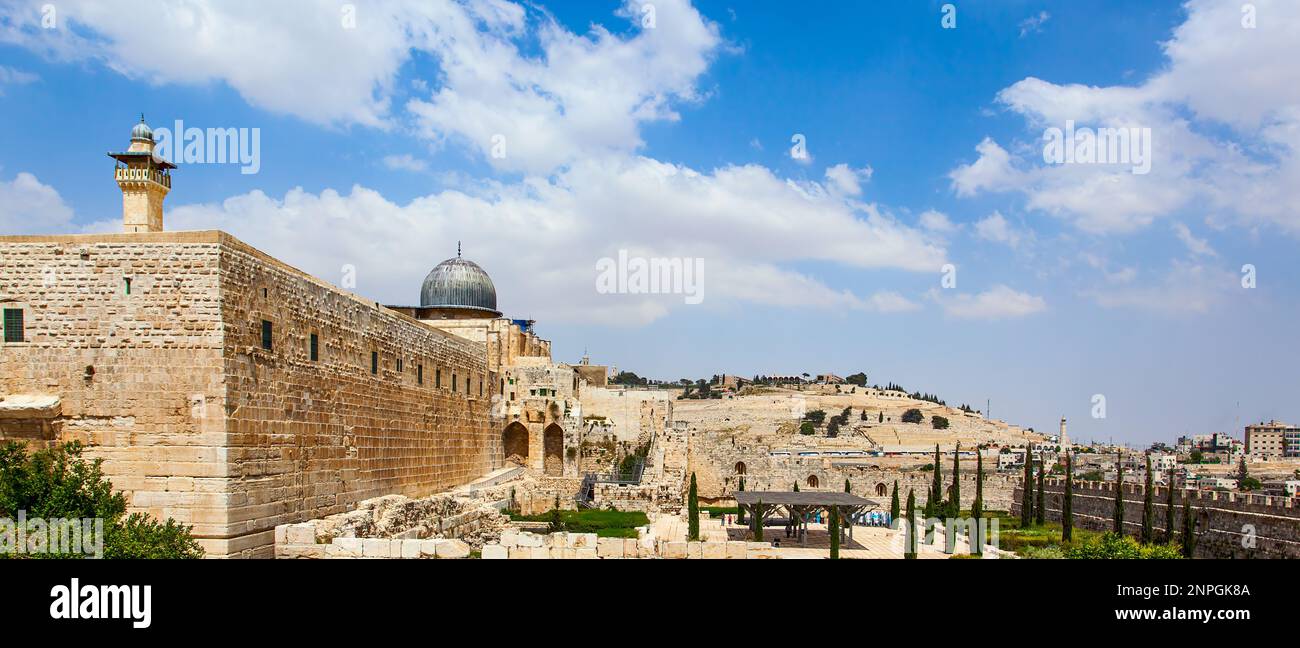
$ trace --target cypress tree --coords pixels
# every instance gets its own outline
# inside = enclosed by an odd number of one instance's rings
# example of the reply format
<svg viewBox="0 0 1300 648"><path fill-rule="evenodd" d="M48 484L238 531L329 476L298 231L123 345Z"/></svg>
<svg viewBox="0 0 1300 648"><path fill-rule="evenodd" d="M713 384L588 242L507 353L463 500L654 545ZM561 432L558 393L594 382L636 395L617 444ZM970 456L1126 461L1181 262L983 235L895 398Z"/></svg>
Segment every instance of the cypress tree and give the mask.
<svg viewBox="0 0 1300 648"><path fill-rule="evenodd" d="M742 525L745 524L745 513L744 509L740 507L738 502L738 511L737 522ZM741 476L739 482L739 491L743 492L745 489L745 481L743 476Z"/></svg>
<svg viewBox="0 0 1300 648"><path fill-rule="evenodd" d="M800 490L799 486L797 482L796 481L793 485L793 491L795 492L799 492Z"/></svg>
<svg viewBox="0 0 1300 648"><path fill-rule="evenodd" d="M1064 495L1062 505L1062 540L1067 543L1072 541L1072 504L1073 494L1072 461L1072 452L1067 450L1066 457L1066 479L1064 489Z"/></svg>
<svg viewBox="0 0 1300 648"><path fill-rule="evenodd" d="M898 519L900 512L900 503L898 482L896 479L893 486L890 511L891 517L891 521Z"/></svg>
<svg viewBox="0 0 1300 648"><path fill-rule="evenodd" d="M1166 515L1165 518L1165 544L1173 544L1175 541L1175 519L1176 491L1174 481L1175 477L1173 469L1169 474L1167 485Z"/></svg>
<svg viewBox="0 0 1300 648"><path fill-rule="evenodd" d="M1183 556L1186 558L1192 558L1195 550L1195 531L1196 523L1190 503L1190 497L1184 497L1183 516L1182 547Z"/></svg>
<svg viewBox="0 0 1300 648"><path fill-rule="evenodd" d="M1030 526L1033 519L1033 497L1034 481L1032 471L1032 452L1026 447L1025 460L1025 465L1022 489L1022 500L1021 527L1026 528Z"/></svg>
<svg viewBox="0 0 1300 648"><path fill-rule="evenodd" d="M697 542L700 538L699 533L699 507L697 493L697 488L696 475L692 471L689 489L688 502L688 540Z"/></svg>
<svg viewBox="0 0 1300 648"><path fill-rule="evenodd" d="M957 518L960 514L960 470L959 459L960 443L958 443L954 451L951 492L950 497L950 501L947 508L948 514L948 518Z"/></svg>
<svg viewBox="0 0 1300 648"><path fill-rule="evenodd" d="M839 521L839 512L838 507L832 507L831 510L828 523L828 531L830 535L830 559L839 559L840 542Z"/></svg>
<svg viewBox="0 0 1300 648"><path fill-rule="evenodd" d="M906 517L908 526L904 533L905 546L904 559L916 559L916 555L918 539L916 536L916 526L915 519L916 511L914 490L909 490L907 502L907 515Z"/></svg>
<svg viewBox="0 0 1300 648"><path fill-rule="evenodd" d="M1113 517L1113 531L1117 534L1122 535L1124 519L1123 478L1122 451L1117 454L1117 474L1115 492L1115 501Z"/></svg>
<svg viewBox="0 0 1300 648"><path fill-rule="evenodd" d="M938 517L943 511L943 492L939 446L936 443L933 466L934 470L932 483L925 511L925 518Z"/></svg>
<svg viewBox="0 0 1300 648"><path fill-rule="evenodd" d="M846 478L845 481L844 488L844 492L847 493L851 493L851 486L850 482L848 478Z"/></svg>
<svg viewBox="0 0 1300 648"><path fill-rule="evenodd" d="M1038 526L1045 525L1045 464L1040 462L1037 484L1037 491L1035 509L1035 519Z"/></svg>
<svg viewBox="0 0 1300 648"><path fill-rule="evenodd" d="M972 517L978 520L983 514L982 486L984 475L982 467L982 454L977 450L977 466L975 498L972 505L971 513Z"/></svg>
<svg viewBox="0 0 1300 648"><path fill-rule="evenodd" d="M1146 453L1146 459L1145 490L1143 506L1143 516L1141 530L1141 542L1144 544L1150 544L1154 542L1153 528L1154 520L1154 515L1153 490L1154 485L1150 454Z"/></svg>
<svg viewBox="0 0 1300 648"><path fill-rule="evenodd" d="M752 522L754 526L754 536L756 542L763 542L763 503L761 499L759 499L756 505L754 518Z"/></svg>

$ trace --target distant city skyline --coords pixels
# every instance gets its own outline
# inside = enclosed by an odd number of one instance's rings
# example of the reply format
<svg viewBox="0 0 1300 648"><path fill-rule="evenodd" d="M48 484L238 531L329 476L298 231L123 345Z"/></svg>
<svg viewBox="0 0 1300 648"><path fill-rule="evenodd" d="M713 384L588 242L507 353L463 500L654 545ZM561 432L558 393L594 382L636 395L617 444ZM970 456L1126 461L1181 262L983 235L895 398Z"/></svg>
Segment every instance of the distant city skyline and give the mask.
<svg viewBox="0 0 1300 648"><path fill-rule="evenodd" d="M121 202L105 151L120 150L141 113L155 130L184 128L231 129L251 162L202 156L180 161L167 202L167 229L221 229L314 275L384 304L415 303L424 274L458 249L492 275L505 316L532 319L558 359L576 363L586 349L594 362L668 381L727 373L857 373L983 410L991 399L994 417L1051 435L1066 415L1072 437L1142 445L1216 431L1241 437L1246 424L1271 420L1300 423L1299 277L1294 259L1300 225L1300 72L1293 62L1300 5L1282 0L1222 2L957 2L951 23L943 2L835 3L812 8L705 1L518 3L499 0L389 4L190 2L153 12L147 26L115 2L0 1L0 234L119 231ZM700 267L698 291L629 289L627 257ZM1124 129L1129 156L1108 165L1087 161L1107 148L1044 151L1057 134ZM601 271L612 267L619 280L602 285Z"/></svg>

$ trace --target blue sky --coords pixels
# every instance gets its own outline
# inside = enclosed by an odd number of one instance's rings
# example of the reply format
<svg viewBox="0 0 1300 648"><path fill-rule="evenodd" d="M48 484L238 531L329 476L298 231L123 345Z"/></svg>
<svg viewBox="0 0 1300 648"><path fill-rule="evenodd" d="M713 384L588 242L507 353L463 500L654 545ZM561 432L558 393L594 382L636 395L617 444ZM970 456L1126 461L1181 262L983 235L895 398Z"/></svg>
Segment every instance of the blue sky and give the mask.
<svg viewBox="0 0 1300 648"><path fill-rule="evenodd" d="M357 267L357 292L390 303L413 303L423 275L463 240L466 254L491 272L507 315L536 318L560 360L574 360L587 348L595 360L663 380L727 373L857 372L977 406L1015 423L1050 430L1066 414L1074 436L1144 443L1185 433L1234 432L1253 419L1300 420L1295 253L1300 227L1300 74L1293 64L1300 8L1277 0L1240 5L1215 2L956 2L956 28L944 29L942 2L777 4L652 1L654 26L645 25L645 2L515 3L504 0L357 3L349 27L347 3L57 2L51 30L41 2L0 1L0 229L7 233L112 231L121 207L104 152L121 149L141 111L153 126L260 128L260 172L243 176L236 165L182 164L167 202L168 229L221 228L328 281L339 282L342 265ZM1137 176L1117 166L1047 165L1041 156L1043 130L1068 120L1084 125L1151 129L1152 173ZM644 257L704 259L704 303L685 305L681 295L610 295L593 289L597 261L624 248ZM791 157L793 136L803 136L811 159ZM943 264L956 266L956 287L940 285ZM1256 267L1256 287L1240 284L1245 264ZM1106 397L1106 417L1091 416L1096 394ZM492 157L492 136L500 134L508 154ZM139 17L147 15L154 34L139 38Z"/></svg>

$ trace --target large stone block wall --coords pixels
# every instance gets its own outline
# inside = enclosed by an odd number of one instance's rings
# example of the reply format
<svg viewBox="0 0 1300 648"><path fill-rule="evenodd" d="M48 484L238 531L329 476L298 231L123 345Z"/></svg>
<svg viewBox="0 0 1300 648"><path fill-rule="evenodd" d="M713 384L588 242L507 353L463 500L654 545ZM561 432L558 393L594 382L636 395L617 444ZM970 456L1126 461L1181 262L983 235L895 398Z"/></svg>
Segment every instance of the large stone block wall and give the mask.
<svg viewBox="0 0 1300 648"><path fill-rule="evenodd" d="M496 380L488 373L483 346L421 324L405 316L332 287L235 241L222 251L222 318L224 323L231 493L238 500L229 507L227 553L262 552L271 545L275 526L344 512L362 500L389 494L420 497L467 482L501 465L500 431L490 419L490 402ZM274 342L271 352L261 348L262 320L272 321ZM309 360L310 334L318 335L319 360ZM372 374L372 353L378 353L378 372Z"/></svg>
<svg viewBox="0 0 1300 648"><path fill-rule="evenodd" d="M275 526L344 512L361 500L393 493L417 498L467 482L501 465L501 420L492 420L489 402L494 382L482 345L447 334L312 278L220 232L168 232L162 233L40 237L0 237L0 297L6 308L24 308L28 342L0 345L0 395L49 394L60 398L57 417L44 427L9 418L0 424L0 438L30 437L33 428L52 431L40 444L77 438L91 444L90 456L105 458L105 471L136 510L188 524L211 556L271 556ZM262 319L272 322L273 349L261 349ZM318 334L319 361L309 360L310 334ZM379 372L371 374L371 352L379 353ZM416 377L423 364L423 385Z"/></svg>
<svg viewBox="0 0 1300 648"><path fill-rule="evenodd" d="M1185 495L1192 495L1191 505L1197 522L1196 558L1300 558L1300 499L1208 491L1192 491L1181 489L1176 495L1175 528L1180 533L1183 525L1182 507ZM1097 531L1113 530L1116 485L1112 482L1075 482L1072 508L1075 527ZM1124 532L1137 537L1141 532L1145 488L1142 484L1124 484ZM1064 480L1049 479L1044 483L1045 516L1048 521L1060 522L1064 492ZM1163 537L1165 531L1167 487L1157 485L1153 490L1153 526L1158 537ZM1021 489L1016 487L1012 513L1019 516Z"/></svg>
<svg viewBox="0 0 1300 648"><path fill-rule="evenodd" d="M225 512L233 500L226 468L225 390L220 293L220 243L212 233L177 233L164 236L147 234L43 237L0 237L0 298L5 308L24 308L26 343L0 345L0 395L45 394L59 398L60 408L41 444L75 440L91 445L86 455L105 460L104 470L116 489L127 491L132 509L193 526L198 537L218 537L226 533ZM8 423L0 424L0 439L23 438Z"/></svg>

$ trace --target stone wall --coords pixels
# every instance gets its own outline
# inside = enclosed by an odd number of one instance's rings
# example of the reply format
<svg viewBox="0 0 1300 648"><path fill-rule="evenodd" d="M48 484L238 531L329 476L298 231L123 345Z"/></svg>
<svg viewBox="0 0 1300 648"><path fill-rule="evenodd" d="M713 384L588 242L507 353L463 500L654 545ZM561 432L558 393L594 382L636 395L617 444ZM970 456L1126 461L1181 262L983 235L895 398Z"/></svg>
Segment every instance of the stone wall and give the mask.
<svg viewBox="0 0 1300 648"><path fill-rule="evenodd" d="M771 446L748 443L744 438L724 433L703 432L691 430L689 440L690 472L695 472L701 499L716 502L729 500L740 486L740 478L744 477L746 491L767 490L790 491L796 482L802 490L843 490L846 478L854 494L879 501L883 507L888 507L894 484L898 483L901 503L905 503L909 490L915 491L918 507L925 504L933 478L933 472L921 470L919 466L900 468L883 466L868 459L853 459L773 455ZM983 490L985 509L1006 511L1011 507L1013 490L1019 482L1019 474L999 473L990 469L986 460ZM969 508L975 499L975 462L964 459L961 466L961 499L963 508ZM951 453L942 464L945 493L952 485Z"/></svg>
<svg viewBox="0 0 1300 648"><path fill-rule="evenodd" d="M271 556L276 526L348 511L360 501L388 493L420 497L467 482L502 465L501 420L491 420L489 404L493 383L482 345L447 334L322 282L219 232L168 232L164 233L42 237L0 237L0 300L25 310L28 342L0 346L0 395L48 394L61 400L50 441L77 439L90 443L116 488L126 491L132 509L189 524L210 556ZM271 322L271 350L262 349L263 320ZM310 358L311 334L317 335L317 360ZM9 438L9 424L0 423L0 438Z"/></svg>
<svg viewBox="0 0 1300 648"><path fill-rule="evenodd" d="M1197 539L1195 556L1199 558L1300 558L1300 499L1225 492L1181 490L1177 495L1175 510L1175 529L1181 533L1183 497L1190 495L1192 508L1197 521ZM1074 486L1073 517L1075 526L1095 531L1109 531L1113 529L1115 486L1114 482L1076 482ZM1125 502L1124 529L1128 535L1138 536L1141 532L1145 485L1125 484L1122 489ZM1059 523L1064 491L1064 480L1048 479L1044 484L1046 519ZM1169 493L1163 485L1153 488L1153 525L1158 538L1165 534L1166 499ZM1016 487L1012 515L1019 515L1021 491Z"/></svg>
<svg viewBox="0 0 1300 648"><path fill-rule="evenodd" d="M530 533L503 533L499 544L488 544L483 547L482 559L622 559L645 558L680 559L781 559L780 551L767 542L723 541L666 541L647 534L643 528L639 538L599 538L594 534L560 533L541 535Z"/></svg>

